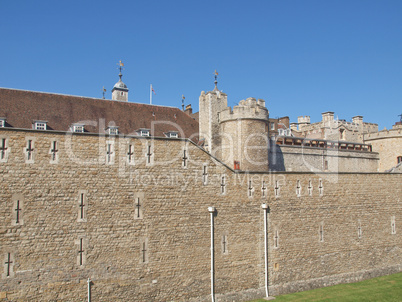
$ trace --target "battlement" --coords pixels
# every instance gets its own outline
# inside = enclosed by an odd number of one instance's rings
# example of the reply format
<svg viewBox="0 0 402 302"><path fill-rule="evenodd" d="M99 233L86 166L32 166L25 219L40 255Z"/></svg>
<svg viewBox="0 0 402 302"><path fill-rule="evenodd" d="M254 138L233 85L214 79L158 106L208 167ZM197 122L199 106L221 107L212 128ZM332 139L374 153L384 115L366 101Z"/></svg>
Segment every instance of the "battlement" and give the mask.
<svg viewBox="0 0 402 302"><path fill-rule="evenodd" d="M370 133L364 134L364 140L367 141L381 139L389 138L394 137L402 137L402 127L398 128L395 127L395 128L388 130L384 130L374 133Z"/></svg>
<svg viewBox="0 0 402 302"><path fill-rule="evenodd" d="M255 98L248 98L245 100L240 101L238 105L233 107L233 111L230 106L224 110L220 112L220 121L222 122L230 120L247 119L253 119L268 120L269 114L268 110L265 106L265 101L261 99L256 100Z"/></svg>
<svg viewBox="0 0 402 302"><path fill-rule="evenodd" d="M299 116L298 119L298 124L310 124L310 116Z"/></svg>

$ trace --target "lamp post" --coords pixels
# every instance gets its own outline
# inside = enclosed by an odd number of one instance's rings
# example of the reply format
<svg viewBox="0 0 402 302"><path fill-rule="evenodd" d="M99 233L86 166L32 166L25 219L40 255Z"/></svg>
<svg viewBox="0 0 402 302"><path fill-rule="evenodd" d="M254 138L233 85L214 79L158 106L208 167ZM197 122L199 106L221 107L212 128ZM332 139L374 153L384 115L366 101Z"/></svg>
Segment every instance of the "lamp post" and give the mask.
<svg viewBox="0 0 402 302"><path fill-rule="evenodd" d="M210 214L211 222L211 248L210 246L211 254L211 296L212 302L215 302L214 289L214 219L215 207L208 207L208 210Z"/></svg>
<svg viewBox="0 0 402 302"><path fill-rule="evenodd" d="M268 282L269 282L268 275L268 240L267 235L268 237L267 230L267 214L269 210L269 208L268 204L264 203L261 206L264 211L264 241L265 261L265 287L266 297L269 297Z"/></svg>

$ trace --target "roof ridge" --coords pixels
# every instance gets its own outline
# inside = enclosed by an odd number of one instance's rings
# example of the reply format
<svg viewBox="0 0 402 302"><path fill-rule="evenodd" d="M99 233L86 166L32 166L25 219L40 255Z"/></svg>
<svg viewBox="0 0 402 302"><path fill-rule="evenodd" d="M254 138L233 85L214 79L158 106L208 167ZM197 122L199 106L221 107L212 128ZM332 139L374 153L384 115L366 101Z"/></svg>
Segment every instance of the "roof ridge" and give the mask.
<svg viewBox="0 0 402 302"><path fill-rule="evenodd" d="M67 94L48 92L20 89L12 88L0 87L0 89L17 91L34 93L41 94L51 95L66 96L75 98L79 98L95 100L101 101L114 102L130 104L134 104L150 106L161 107L172 108L177 109L181 112L180 108L174 106L160 105L143 103L135 102L130 102L108 99L96 98L92 97L82 96Z"/></svg>

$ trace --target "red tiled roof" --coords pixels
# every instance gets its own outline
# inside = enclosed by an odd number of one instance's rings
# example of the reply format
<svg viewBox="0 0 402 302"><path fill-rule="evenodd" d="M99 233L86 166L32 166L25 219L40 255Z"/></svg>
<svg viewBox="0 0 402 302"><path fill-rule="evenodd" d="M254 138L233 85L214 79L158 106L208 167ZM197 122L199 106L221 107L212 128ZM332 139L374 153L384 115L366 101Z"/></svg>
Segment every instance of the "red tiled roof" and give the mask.
<svg viewBox="0 0 402 302"><path fill-rule="evenodd" d="M199 129L198 122L178 108L108 100L82 97L2 88L0 88L0 117L6 118L7 125L11 127L32 129L32 123L36 120L47 121L48 130L68 131L73 123L84 123L86 131L94 133L104 133L104 129L112 125L119 126L119 133L125 134L136 135L136 130L143 128L150 129L153 136L164 136L164 132L179 131L179 137L192 138L196 142Z"/></svg>

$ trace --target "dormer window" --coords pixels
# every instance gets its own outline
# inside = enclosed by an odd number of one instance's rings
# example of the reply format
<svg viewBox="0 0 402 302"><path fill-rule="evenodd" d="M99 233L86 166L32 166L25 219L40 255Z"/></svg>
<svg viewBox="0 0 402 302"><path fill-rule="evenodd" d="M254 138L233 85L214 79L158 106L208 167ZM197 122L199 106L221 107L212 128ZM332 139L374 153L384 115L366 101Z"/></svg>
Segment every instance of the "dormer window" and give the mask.
<svg viewBox="0 0 402 302"><path fill-rule="evenodd" d="M5 127L6 123L6 119L4 118L0 118L0 128Z"/></svg>
<svg viewBox="0 0 402 302"><path fill-rule="evenodd" d="M281 136L291 136L291 130L289 129L278 129L278 135Z"/></svg>
<svg viewBox="0 0 402 302"><path fill-rule="evenodd" d="M73 124L72 129L73 132L79 133L83 133L84 131L84 124Z"/></svg>
<svg viewBox="0 0 402 302"><path fill-rule="evenodd" d="M169 131L171 132L164 133L166 137L171 138L178 138L178 132L176 131Z"/></svg>
<svg viewBox="0 0 402 302"><path fill-rule="evenodd" d="M150 136L150 130L148 129L139 129L138 131L141 136Z"/></svg>
<svg viewBox="0 0 402 302"><path fill-rule="evenodd" d="M111 126L106 129L107 134L112 135L117 135L119 134L118 127L116 126Z"/></svg>
<svg viewBox="0 0 402 302"><path fill-rule="evenodd" d="M47 130L47 122L45 121L34 121L33 125L35 130Z"/></svg>

